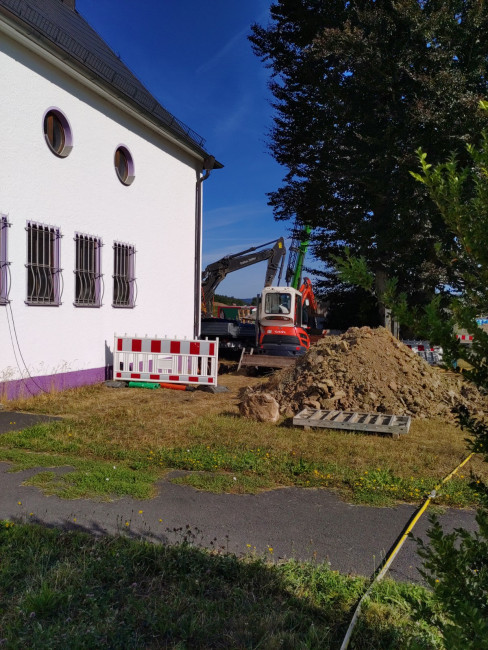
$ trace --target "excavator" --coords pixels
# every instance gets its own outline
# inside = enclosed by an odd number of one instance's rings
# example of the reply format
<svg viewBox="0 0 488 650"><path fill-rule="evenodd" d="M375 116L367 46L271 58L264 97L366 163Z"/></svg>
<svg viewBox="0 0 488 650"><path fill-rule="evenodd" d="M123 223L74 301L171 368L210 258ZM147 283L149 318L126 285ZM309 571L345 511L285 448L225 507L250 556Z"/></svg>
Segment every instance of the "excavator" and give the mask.
<svg viewBox="0 0 488 650"><path fill-rule="evenodd" d="M258 303L256 325L256 339L254 348L248 353L243 349L239 367L248 366L277 368L286 367L293 364L297 357L302 356L310 348L310 332L319 329L319 322L322 318L309 277L301 280L304 259L309 244L310 226L295 229L292 245L290 249L290 256L285 278L289 286L265 287L262 292Z"/></svg>
<svg viewBox="0 0 488 650"><path fill-rule="evenodd" d="M284 238L277 239L258 246L249 248L236 254L226 256L219 260L208 265L202 273L202 307L201 336L211 338L218 337L220 350L227 349L239 350L248 345L252 345L255 339L255 324L247 324L231 319L213 318L213 302L217 286L230 273L257 263L268 260L264 284L265 289L271 286L278 271L280 282L286 254Z"/></svg>
<svg viewBox="0 0 488 650"><path fill-rule="evenodd" d="M260 353L277 356L294 357L303 355L310 348L310 329L315 329L318 309L310 279L306 277L298 289L292 286L286 287L270 287L263 289L258 308L258 347Z"/></svg>
<svg viewBox="0 0 488 650"><path fill-rule="evenodd" d="M214 294L218 286L223 280L230 273L249 266L263 261L268 260L264 286L267 287L271 286L279 268L283 266L286 250L283 237L266 243L259 246L249 248L236 254L226 256L219 260L208 265L202 273L202 313L208 316L212 316ZM279 278L281 281L281 270ZM269 247L272 243L275 246Z"/></svg>

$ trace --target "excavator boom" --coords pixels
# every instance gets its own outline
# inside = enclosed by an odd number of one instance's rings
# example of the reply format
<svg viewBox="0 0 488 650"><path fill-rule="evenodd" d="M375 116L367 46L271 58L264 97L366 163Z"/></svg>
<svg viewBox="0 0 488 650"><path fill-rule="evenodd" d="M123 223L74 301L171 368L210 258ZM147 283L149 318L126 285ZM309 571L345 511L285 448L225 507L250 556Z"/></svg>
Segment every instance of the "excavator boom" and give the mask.
<svg viewBox="0 0 488 650"><path fill-rule="evenodd" d="M285 279L288 285L296 289L299 289L301 282L301 278L305 256L310 243L309 238L312 228L309 226L298 227L296 224L293 234L292 243L290 247L289 261Z"/></svg>
<svg viewBox="0 0 488 650"><path fill-rule="evenodd" d="M226 256L219 260L208 265L202 273L202 312L208 315L212 315L212 308L214 296L218 286L228 274L238 270L263 261L268 260L264 286L271 286L278 270L283 264L286 253L286 250L283 237L266 243L259 246L250 248L235 254ZM263 249L264 246L269 246L274 243L274 246Z"/></svg>

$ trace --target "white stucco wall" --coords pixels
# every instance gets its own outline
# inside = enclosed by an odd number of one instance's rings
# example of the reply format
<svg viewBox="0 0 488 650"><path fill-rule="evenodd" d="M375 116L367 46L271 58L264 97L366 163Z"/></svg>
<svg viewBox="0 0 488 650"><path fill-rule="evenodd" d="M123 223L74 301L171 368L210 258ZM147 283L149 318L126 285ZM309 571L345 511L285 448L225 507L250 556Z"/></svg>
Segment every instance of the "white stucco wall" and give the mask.
<svg viewBox="0 0 488 650"><path fill-rule="evenodd" d="M12 226L7 234L12 282L9 296L21 351L32 375L47 375L57 371L73 371L104 366L107 362L106 345L112 350L114 333L160 336L192 337L194 320L195 212L195 188L201 163L194 157L127 114L107 100L0 32L0 77L3 89L0 104L0 212L7 215ZM64 289L60 307L26 306L26 222L30 220L59 227L62 233L61 250ZM78 308L74 306L74 236L76 232L99 236L103 240L102 267L105 293L102 308ZM129 243L136 247L137 304L133 310L112 308L113 241ZM73 150L67 158L57 158L47 146L43 134L43 116L50 106L59 109L69 121L73 135ZM0 305L0 380L20 378L10 340L5 307ZM128 187L121 184L116 175L113 162L115 150L120 143L130 149L135 165L135 181Z"/></svg>

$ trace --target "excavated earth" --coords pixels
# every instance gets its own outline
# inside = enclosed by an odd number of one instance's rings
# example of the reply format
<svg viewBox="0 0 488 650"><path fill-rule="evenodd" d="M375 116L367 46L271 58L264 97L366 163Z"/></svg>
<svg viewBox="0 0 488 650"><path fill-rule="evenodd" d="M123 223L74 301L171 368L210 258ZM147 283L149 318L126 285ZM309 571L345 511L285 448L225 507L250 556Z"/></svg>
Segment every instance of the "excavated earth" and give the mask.
<svg viewBox="0 0 488 650"><path fill-rule="evenodd" d="M341 336L329 336L320 340L291 368L278 372L266 383L256 388L250 388L245 391L240 407L241 414L260 420L276 421L283 414L290 417L306 407L383 413L399 415L409 415L419 418L440 417L450 421L454 418L452 408L463 404L479 415L488 412L488 399L461 377L431 366L383 328L374 329L363 327L350 329Z"/></svg>

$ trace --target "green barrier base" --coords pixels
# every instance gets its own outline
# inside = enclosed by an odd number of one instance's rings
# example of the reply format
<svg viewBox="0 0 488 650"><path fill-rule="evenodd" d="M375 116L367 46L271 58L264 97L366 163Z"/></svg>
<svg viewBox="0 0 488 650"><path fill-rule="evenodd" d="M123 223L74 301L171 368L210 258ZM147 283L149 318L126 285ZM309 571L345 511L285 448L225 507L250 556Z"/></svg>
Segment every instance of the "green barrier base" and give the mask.
<svg viewBox="0 0 488 650"><path fill-rule="evenodd" d="M131 381L128 383L128 387L133 388L141 388L154 389L158 389L160 388L159 383L145 382L141 382Z"/></svg>

